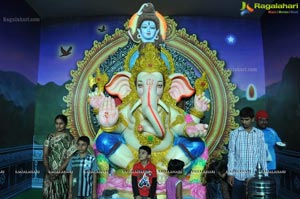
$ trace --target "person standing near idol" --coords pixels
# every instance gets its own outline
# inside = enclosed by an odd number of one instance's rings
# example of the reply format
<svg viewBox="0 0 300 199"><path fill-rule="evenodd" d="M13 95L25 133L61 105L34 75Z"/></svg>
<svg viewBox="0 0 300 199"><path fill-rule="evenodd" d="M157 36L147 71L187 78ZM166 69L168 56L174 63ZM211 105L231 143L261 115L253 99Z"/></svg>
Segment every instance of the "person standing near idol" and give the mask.
<svg viewBox="0 0 300 199"><path fill-rule="evenodd" d="M43 157L43 163L46 170L43 183L43 199L66 199L68 192L68 184L67 175L65 169L67 165L72 154L77 151L75 140L72 135L68 132L66 128L67 124L67 117L61 114L56 116L54 120L55 124L56 132L54 133L50 133L47 138L44 142Z"/></svg>
<svg viewBox="0 0 300 199"><path fill-rule="evenodd" d="M276 146L281 148L286 146L286 144L282 142L276 131L268 126L268 121L269 117L268 113L264 110L259 110L256 114L256 122L257 128L258 128L263 131L264 135L265 142L267 150L266 155L267 153L267 168L269 172L269 176L273 178L275 180L276 184L276 190L278 196L280 185L280 172L276 171L277 167L276 162L276 155L275 150Z"/></svg>
<svg viewBox="0 0 300 199"><path fill-rule="evenodd" d="M267 172L266 150L265 145L264 136L263 132L259 129L254 127L253 123L255 119L255 115L254 110L250 107L246 107L241 109L239 114L240 118L241 126L231 132L230 135L228 149L229 149L228 156L228 163L227 180L229 185L232 186L232 199L246 199L246 187L249 179L254 177L257 166L259 163L267 176Z"/></svg>

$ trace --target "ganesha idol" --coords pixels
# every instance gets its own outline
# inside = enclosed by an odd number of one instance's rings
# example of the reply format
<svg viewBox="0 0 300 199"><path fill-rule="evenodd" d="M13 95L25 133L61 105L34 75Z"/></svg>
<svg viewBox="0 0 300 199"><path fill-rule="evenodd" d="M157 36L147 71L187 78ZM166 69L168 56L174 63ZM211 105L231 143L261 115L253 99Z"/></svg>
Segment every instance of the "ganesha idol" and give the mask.
<svg viewBox="0 0 300 199"><path fill-rule="evenodd" d="M95 147L98 154L98 163L101 170L100 189L100 194L105 189L109 189L116 188L131 191L130 177L133 164L138 161L138 157L137 153L140 146L146 145L152 148L151 160L157 167L159 175L158 178L159 186L163 186L167 176L166 170L169 159L181 159L185 164L185 172L190 177L186 180L186 184L201 184L200 177L201 171L205 165L207 157L207 151L203 137L206 136L208 125L200 123L201 118L204 116L204 112L208 110L210 101L204 94L205 88L195 82L195 89L192 87L188 79L184 74L174 73L163 58L160 50L152 44L148 43L138 50L138 57L132 67L126 71L116 73L105 86L105 91L111 96L105 97L103 88L98 88L89 96L89 103L96 113L100 125L100 129L95 140ZM176 105L184 98L189 98L194 95L194 105L189 114ZM112 175L117 179L123 178L123 185L109 185L109 179ZM120 100L120 104L116 105L116 97ZM202 77L201 81L206 81Z"/></svg>

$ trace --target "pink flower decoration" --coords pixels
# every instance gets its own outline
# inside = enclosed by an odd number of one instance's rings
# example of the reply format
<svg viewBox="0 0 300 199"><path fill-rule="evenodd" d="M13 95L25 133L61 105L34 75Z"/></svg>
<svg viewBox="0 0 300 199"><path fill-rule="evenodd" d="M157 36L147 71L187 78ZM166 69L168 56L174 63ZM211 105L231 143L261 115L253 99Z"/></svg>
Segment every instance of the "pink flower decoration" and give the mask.
<svg viewBox="0 0 300 199"><path fill-rule="evenodd" d="M188 124L189 123L193 122L193 119L190 114L186 114L185 116L185 120Z"/></svg>
<svg viewBox="0 0 300 199"><path fill-rule="evenodd" d="M200 156L202 159L207 160L208 158L209 152L208 151L208 147L205 147L203 154Z"/></svg>
<svg viewBox="0 0 300 199"><path fill-rule="evenodd" d="M191 189L191 196L197 199L206 199L206 187L200 184L191 184L190 191Z"/></svg>
<svg viewBox="0 0 300 199"><path fill-rule="evenodd" d="M98 156L100 153L97 149L95 142L93 145L93 150L96 156Z"/></svg>
<svg viewBox="0 0 300 199"><path fill-rule="evenodd" d="M98 184L98 187L97 192L98 196L101 196L104 190L108 187L107 184Z"/></svg>
<svg viewBox="0 0 300 199"><path fill-rule="evenodd" d="M115 176L109 176L106 183L104 184L98 184L98 196L101 196L104 190L107 189L116 189L130 192L132 191L132 187L131 183L128 183L125 178L123 178ZM191 190L190 195L198 199L205 199L206 193L206 187L201 184L191 184L187 181L189 180L184 179L183 182L183 189L187 190ZM163 184L158 184L157 188L157 192L158 194L163 193L165 193L165 185Z"/></svg>

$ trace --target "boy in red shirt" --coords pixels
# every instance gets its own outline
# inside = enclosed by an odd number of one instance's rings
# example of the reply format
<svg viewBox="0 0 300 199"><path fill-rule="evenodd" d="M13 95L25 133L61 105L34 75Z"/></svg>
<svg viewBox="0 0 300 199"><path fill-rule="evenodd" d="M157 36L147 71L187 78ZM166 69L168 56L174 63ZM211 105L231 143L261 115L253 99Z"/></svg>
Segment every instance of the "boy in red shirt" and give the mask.
<svg viewBox="0 0 300 199"><path fill-rule="evenodd" d="M155 165L151 163L150 159L151 155L151 148L147 146L141 146L139 149L139 154L138 154L140 162L134 164L132 172L132 185L134 197L136 199L150 199L148 198L154 199L156 198L157 176L156 167Z"/></svg>

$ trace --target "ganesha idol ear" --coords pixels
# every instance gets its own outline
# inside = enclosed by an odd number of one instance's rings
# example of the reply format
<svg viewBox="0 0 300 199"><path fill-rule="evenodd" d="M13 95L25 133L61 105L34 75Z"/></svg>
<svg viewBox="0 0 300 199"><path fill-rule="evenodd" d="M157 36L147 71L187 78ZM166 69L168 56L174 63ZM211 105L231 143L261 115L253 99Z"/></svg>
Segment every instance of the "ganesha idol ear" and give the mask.
<svg viewBox="0 0 300 199"><path fill-rule="evenodd" d="M169 77L171 80L172 81L170 91L169 89L169 93L174 100L175 98L176 102L178 102L183 98L191 97L194 93L195 91L193 87L191 86L189 81L188 78L183 75L179 73L175 73L170 75L169 76Z"/></svg>
<svg viewBox="0 0 300 199"><path fill-rule="evenodd" d="M129 81L131 74L128 72L122 71L124 72L120 72L114 75L105 87L106 91L111 95L114 96L118 96L121 100L128 95L131 91Z"/></svg>

